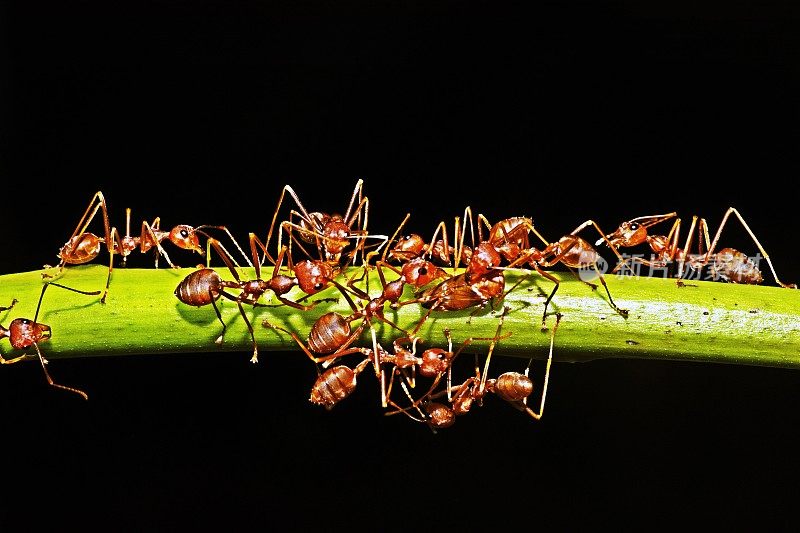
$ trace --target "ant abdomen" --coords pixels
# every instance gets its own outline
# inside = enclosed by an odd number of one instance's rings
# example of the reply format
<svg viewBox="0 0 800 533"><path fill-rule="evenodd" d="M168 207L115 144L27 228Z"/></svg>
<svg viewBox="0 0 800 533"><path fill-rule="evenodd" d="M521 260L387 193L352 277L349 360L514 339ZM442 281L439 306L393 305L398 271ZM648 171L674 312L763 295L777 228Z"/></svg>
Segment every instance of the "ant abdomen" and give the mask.
<svg viewBox="0 0 800 533"><path fill-rule="evenodd" d="M507 372L500 375L493 384L493 390L498 397L510 402L516 402L521 401L530 396L533 391L533 382L528 376L515 372Z"/></svg>
<svg viewBox="0 0 800 533"><path fill-rule="evenodd" d="M68 258L68 262L72 264L84 264L94 259L100 254L103 241L101 238L91 233L82 233L71 237L67 243L62 247L58 254L59 258L65 260Z"/></svg>
<svg viewBox="0 0 800 533"><path fill-rule="evenodd" d="M732 248L724 248L715 254L713 262L710 267L713 276L728 282L743 284L760 284L763 280L763 276L752 260L747 255Z"/></svg>
<svg viewBox="0 0 800 533"><path fill-rule="evenodd" d="M340 365L327 370L320 375L312 387L309 400L313 403L324 406L326 409L330 409L339 402L347 397L354 391L357 384L357 373L352 369L344 365Z"/></svg>
<svg viewBox="0 0 800 533"><path fill-rule="evenodd" d="M348 339L351 333L350 323L341 315L334 312L329 312L319 317L312 327L308 337L308 346L311 351L320 354L330 353L335 351L343 345Z"/></svg>
<svg viewBox="0 0 800 533"><path fill-rule="evenodd" d="M197 306L203 306L208 305L217 300L220 296L219 288L222 282L221 278L215 270L207 268L203 268L193 272L185 277L179 284L175 290L174 294L180 301L188 305Z"/></svg>

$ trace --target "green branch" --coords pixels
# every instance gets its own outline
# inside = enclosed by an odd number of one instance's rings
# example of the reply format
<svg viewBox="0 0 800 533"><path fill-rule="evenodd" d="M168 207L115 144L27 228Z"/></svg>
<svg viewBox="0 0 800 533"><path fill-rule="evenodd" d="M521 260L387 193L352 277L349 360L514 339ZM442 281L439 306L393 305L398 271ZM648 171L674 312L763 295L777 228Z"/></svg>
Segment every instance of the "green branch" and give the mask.
<svg viewBox="0 0 800 533"><path fill-rule="evenodd" d="M693 286L678 287L674 279L606 277L616 304L631 311L627 320L613 311L602 288L594 291L570 275L561 275L562 282L549 311L564 314L556 336L555 361L582 361L604 358L632 358L697 361L800 368L800 291L764 286L749 286L699 281ZM52 287L47 290L38 321L52 326L52 338L40 344L46 358L125 355L164 355L185 352L241 352L243 363L249 360L252 342L235 303L221 300L223 318L229 326L222 345L214 344L222 329L211 306L198 308L181 303L173 294L177 284L193 269L115 269L106 304L99 303L99 296L88 296ZM504 299L510 309L502 330L512 334L498 343L495 355L546 358L550 334L540 329L544 297L553 287L551 282L533 274ZM264 319L296 332L304 340L313 322L322 314L333 310L347 316L351 311L344 298L325 303L305 313L286 306L245 309L255 328L262 364L269 364L269 351L296 351L305 358L289 335L261 326ZM470 319L470 311L452 313L434 312L419 331L425 347L446 346L442 329L449 328L457 345L469 337L493 337L499 320L488 307ZM13 309L0 313L0 324L6 327L14 317L33 318L42 286L41 270L0 276L0 305L8 305L14 297L20 301ZM103 288L107 271L101 264L68 268L57 282L76 289L91 291ZM417 305L408 305L395 312L386 305L386 317L411 330L426 310ZM376 322L377 338L388 348L398 332ZM10 356L21 353L2 340L0 352ZM314 298L337 298L338 291L328 288ZM475 341L468 351L485 351L488 341ZM506 284L511 288L520 274L508 272ZM372 294L381 286L375 274L370 279ZM365 332L361 344L367 346L371 337ZM230 278L226 269L219 269L224 279ZM413 296L407 287L406 298Z"/></svg>

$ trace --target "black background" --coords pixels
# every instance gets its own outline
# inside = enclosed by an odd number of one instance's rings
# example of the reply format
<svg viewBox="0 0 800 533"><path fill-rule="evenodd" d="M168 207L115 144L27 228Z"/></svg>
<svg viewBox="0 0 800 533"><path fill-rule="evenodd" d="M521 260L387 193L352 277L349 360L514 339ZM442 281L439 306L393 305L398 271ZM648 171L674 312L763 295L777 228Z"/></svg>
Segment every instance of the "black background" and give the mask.
<svg viewBox="0 0 800 533"><path fill-rule="evenodd" d="M310 210L343 210L357 178L364 178L372 230L390 232L409 210L413 229L428 235L439 220L451 221L467 204L491 218L528 215L547 236L561 235L589 217L610 228L624 218L674 210L708 217L713 229L728 206L740 208L787 281L800 280L796 247L800 54L798 11L780 3L608 2L306 2L139 2L131 5L97 2L3 4L0 31L2 273L37 269L53 259L94 191L104 190L116 225L130 205L136 220L161 216L164 224L227 224L238 234L265 233L282 185L291 183ZM0 377L3 494L0 521L34 524L45 518L70 529L93 524L136 530L204 529L226 524L242 529L269 529L283 520L299 528L326 525L368 530L537 527L611 524L684 527L699 518L721 527L742 527L746 519L787 529L796 522L799 375L792 370L663 362L621 361L554 365L545 419L535 423L497 400L436 435L400 417L383 417L368 386L329 413L307 402L314 369L299 353L268 354L255 369L243 354L60 360L57 378L90 391L88 404L45 386L35 364L3 368ZM727 244L753 250L733 225ZM150 258L135 258L133 266L150 267Z"/></svg>

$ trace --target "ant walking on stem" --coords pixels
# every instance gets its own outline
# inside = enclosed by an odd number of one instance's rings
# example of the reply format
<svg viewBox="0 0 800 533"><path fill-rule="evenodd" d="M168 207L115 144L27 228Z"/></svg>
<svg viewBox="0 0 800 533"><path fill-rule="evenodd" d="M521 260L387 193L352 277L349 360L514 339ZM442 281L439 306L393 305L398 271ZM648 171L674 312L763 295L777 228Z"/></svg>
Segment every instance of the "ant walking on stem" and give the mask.
<svg viewBox="0 0 800 533"><path fill-rule="evenodd" d="M186 225L175 226L169 231L161 231L160 226L160 217L155 218L151 224L143 220L140 236L131 236L130 231L131 209L126 209L126 233L121 237L117 228L110 225L106 201L102 192L97 190L72 234L57 254L60 260L55 274L43 273L43 278L52 279L61 275L66 265L75 265L88 263L96 258L104 245L109 254L109 268L105 287L100 301L104 304L109 289L115 254L121 256L124 266L130 253L138 248L142 254L155 249L155 264L158 268L158 259L162 254L171 268L178 268L171 260L161 244L167 240L182 249L193 251L201 255L205 254L199 242L198 234L207 236L200 228L209 228L222 230L232 237L225 226L201 226L197 228ZM98 213L102 213L104 232L102 237L87 231L88 227Z"/></svg>
<svg viewBox="0 0 800 533"><path fill-rule="evenodd" d="M374 320L378 320L401 332L405 335L409 333L389 319L384 316L384 307L387 302L396 303L401 296L405 283L427 284L436 276L436 267L422 260L416 260L414 264L408 262L401 278L387 284L380 263L377 267L383 290L379 296L372 298L365 292L353 287L351 289L355 295L368 302L362 308L358 308L348 293L348 289L337 282L333 281L347 301L353 313L347 317L335 312L326 313L319 317L312 326L305 343L296 333L264 321L263 326L288 333L309 358L317 364L336 359L349 354L363 352L361 348L351 346L360 336L365 328L369 327L373 337L373 360L376 377L380 378L382 391L385 390L385 377L381 371L379 353L372 324ZM350 324L360 319L361 323L354 330ZM382 394L382 406L386 405L386 396Z"/></svg>
<svg viewBox="0 0 800 533"><path fill-rule="evenodd" d="M625 319L628 315L629 311L618 306L614 301L599 265L603 260L594 247L578 235L584 228L593 227L601 236L601 241L607 238L596 222L590 219L585 221L568 234L553 242L548 242L535 228L531 219L526 217L514 217L502 220L492 226L483 214L479 214L478 233L482 241L482 225L489 229L488 242L509 262L506 268L514 268L526 264L531 267L540 275L556 284L545 302L542 323L544 327L548 306L560 285L560 281L554 276L543 269L563 264L574 274L576 269L580 271L590 270L596 275L605 290L611 307ZM529 233L533 233L546 246L542 251L530 244ZM578 274L578 278L594 290L598 287ZM623 259L615 247L611 249L621 261Z"/></svg>
<svg viewBox="0 0 800 533"><path fill-rule="evenodd" d="M712 241L709 236L707 220L693 215L685 244L682 249L678 247L681 221L675 212L665 214L639 217L624 222L612 233L603 238L614 251L618 247L633 247L644 243L648 244L653 253L651 261L636 256L621 262L614 268L615 272L631 263L640 263L650 267L664 268L677 259L678 266L678 283L682 285L685 264L697 271L708 265L714 278L734 283L761 284L764 277L752 259L736 249L727 247L716 251L722 231L731 215L735 215L757 247L761 255L766 261L776 283L781 287L795 289L798 285L784 283L779 279L769 256L749 226L736 208L729 206ZM667 235L649 235L647 230L655 225L672 219L676 219ZM698 254L690 254L691 246L696 226L698 236Z"/></svg>
<svg viewBox="0 0 800 533"><path fill-rule="evenodd" d="M102 291L83 291L48 281L42 288L33 321L26 318L14 318L7 329L0 324L0 339L7 338L14 349L24 349L33 346L35 350L48 384L54 387L77 394L87 401L89 396L81 390L56 383L51 377L47 369L48 360L43 357L39 344L41 342L50 339L52 334L52 327L37 322L45 291L52 285L74 292L87 295L98 295ZM10 359L5 359L0 354L0 364L13 364L34 356L24 354ZM13 308L19 300L14 299L8 307L0 307L0 311L7 311Z"/></svg>
<svg viewBox="0 0 800 533"><path fill-rule="evenodd" d="M268 249L285 196L287 192L299 210L291 209L289 219L279 223L277 246L279 250L283 248L283 233L288 234L290 258L293 244L299 247L308 257L312 257L301 243L313 244L317 247L318 259L336 267L340 267L344 255L350 256L348 263L357 261L358 254L362 254L362 263L366 260L364 256L365 241L369 238L376 238L386 242L387 237L383 235L370 235L367 230L369 207L369 201L366 196L362 196L363 180L359 179L356 184L344 215L319 212L309 212L304 206L293 188L289 185L284 186L278 201L263 248L265 258L275 263ZM354 249L345 255L345 251L352 240L356 240Z"/></svg>
<svg viewBox="0 0 800 533"><path fill-rule="evenodd" d="M261 276L261 266L256 246L260 243L252 232L250 238L251 251L253 258L252 265L255 270L255 279L243 280L238 271L238 266L221 243L215 239L209 238L209 246L218 253L234 278L234 281L223 280L219 274L211 268L201 268L187 275L175 289L174 294L183 303L194 306L212 305L219 321L222 325L222 332L215 342L219 345L223 342L226 326L216 302L222 297L235 302L251 336L253 347L251 362L258 363L258 348L252 325L246 314L242 304L258 307L273 307L259 302L264 293L271 291L281 303L302 311L308 311L324 300L319 300L307 305L288 299L285 295L297 285L307 295L316 294L332 283L335 272L327 263L316 261L303 261L294 265L294 276L280 274L284 258L289 252L285 246L280 250L270 278L264 280ZM241 291L236 296L225 289L233 289Z"/></svg>

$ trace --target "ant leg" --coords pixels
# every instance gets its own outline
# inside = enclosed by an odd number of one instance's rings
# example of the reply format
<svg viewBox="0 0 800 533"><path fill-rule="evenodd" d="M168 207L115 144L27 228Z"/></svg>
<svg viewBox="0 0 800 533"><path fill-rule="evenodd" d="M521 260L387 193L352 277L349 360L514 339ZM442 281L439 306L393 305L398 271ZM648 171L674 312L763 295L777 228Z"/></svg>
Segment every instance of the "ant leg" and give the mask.
<svg viewBox="0 0 800 533"><path fill-rule="evenodd" d="M57 388L75 393L81 396L84 400L88 400L88 395L84 392L78 389L58 384L54 382L49 373L46 367L47 362L42 355L38 343L34 342L33 344L35 348L43 371L48 384L56 388Z"/></svg>
<svg viewBox="0 0 800 533"><path fill-rule="evenodd" d="M265 242L265 254L263 258L269 259L271 263L275 262L267 250L274 231L278 215L286 193L288 192L301 212L300 215L306 222L312 223L312 219L305 208L297 195L290 185L285 185L282 190L276 207L272 219ZM281 247L281 230L279 227L278 232L278 241L279 239L278 248L279 250Z"/></svg>
<svg viewBox="0 0 800 533"><path fill-rule="evenodd" d="M16 357L12 359L6 359L1 356L3 355L0 355L0 365L13 364L29 358L30 356L27 354L23 354L23 355Z"/></svg>
<svg viewBox="0 0 800 533"><path fill-rule="evenodd" d="M40 294L34 318L34 322L38 322L38 317L45 292L50 285L54 286L74 292L86 295L99 295L102 291L84 291L76 289L53 282L48 282L44 284L44 285Z"/></svg>
<svg viewBox="0 0 800 533"><path fill-rule="evenodd" d="M253 355L250 360L251 363L258 363L258 347L255 338L254 334L254 330L251 323L246 314L241 302L237 300L237 304L241 315L247 327L250 334L253 345Z"/></svg>
<svg viewBox="0 0 800 533"><path fill-rule="evenodd" d="M551 331L550 345L548 358L547 360L539 411L538 413L534 412L531 408L527 406L527 397L521 401L526 412L536 420L540 420L543 414L548 386L553 353L555 334L560 322L562 315L558 312L556 315L556 322ZM524 373L525 376L528 377L532 359L530 359Z"/></svg>
<svg viewBox="0 0 800 533"><path fill-rule="evenodd" d="M598 267L596 259L591 262L590 267L597 275L607 294L610 304L614 310L624 318L628 318L629 310L621 308L614 302L602 273ZM561 261L570 250L577 245L578 241L574 240L571 244L557 254L550 260L541 262L542 266L548 267L556 264ZM596 229L602 234L601 230L593 221L589 220L574 230L577 232L588 224L593 224ZM554 251L546 249L543 255L549 255ZM623 259L615 248L615 252L621 261ZM606 239L605 234L602 238ZM609 240L609 246L612 246Z"/></svg>
<svg viewBox="0 0 800 533"><path fill-rule="evenodd" d="M215 344L219 345L224 342L224 334L225 336L227 326L226 325L222 318L221 313L217 305L214 297L211 288L209 288L209 298L216 314L218 319L222 326L222 331L220 335L215 340Z"/></svg>
<svg viewBox="0 0 800 533"><path fill-rule="evenodd" d="M18 299L14 298L11 302L9 306L5 307L0 307L0 312L6 311L11 309L18 303Z"/></svg>
<svg viewBox="0 0 800 533"><path fill-rule="evenodd" d="M385 263L387 258L387 254L390 252L391 244L402 230L402 229L412 214L407 213L402 221L395 231L391 236L387 242L385 246L386 246L380 260L381 263Z"/></svg>

